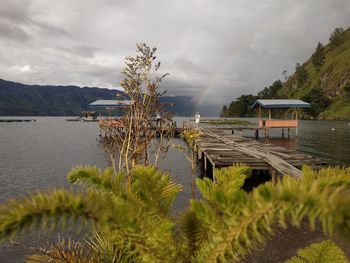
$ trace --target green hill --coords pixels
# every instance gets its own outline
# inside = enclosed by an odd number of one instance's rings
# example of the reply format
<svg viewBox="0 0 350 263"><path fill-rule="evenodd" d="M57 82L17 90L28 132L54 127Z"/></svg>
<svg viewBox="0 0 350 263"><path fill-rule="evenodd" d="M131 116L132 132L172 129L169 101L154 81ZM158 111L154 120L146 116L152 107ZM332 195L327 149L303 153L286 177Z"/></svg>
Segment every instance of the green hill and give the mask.
<svg viewBox="0 0 350 263"><path fill-rule="evenodd" d="M298 72L294 73L286 82L277 94L277 97L286 98L299 98L312 103L316 108L315 114L317 118L322 119L339 120L343 119L350 120L350 27L341 34L340 42L335 45L331 42L324 47L324 60L322 65L318 68L314 66L312 57L301 66L307 71L307 77L304 83L298 80ZM325 105L316 105L323 103Z"/></svg>
<svg viewBox="0 0 350 263"><path fill-rule="evenodd" d="M228 107L224 106L221 116L248 116L254 113L244 110L249 108L248 104L257 99L292 98L305 100L311 104L311 109L306 110L303 114L304 118L312 118L334 120L350 120L350 27L345 31L338 27L332 34L329 43L323 47L321 43L312 55L303 65L297 64L295 73L291 76L283 83L280 81L275 81L271 86L264 89L256 95L243 95L235 101L231 103Z"/></svg>

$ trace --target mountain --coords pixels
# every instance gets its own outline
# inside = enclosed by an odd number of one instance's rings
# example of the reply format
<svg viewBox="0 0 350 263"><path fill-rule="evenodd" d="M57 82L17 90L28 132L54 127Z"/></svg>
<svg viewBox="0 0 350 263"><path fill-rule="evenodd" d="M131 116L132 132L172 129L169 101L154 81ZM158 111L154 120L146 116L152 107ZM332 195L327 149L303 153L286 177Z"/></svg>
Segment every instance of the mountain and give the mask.
<svg viewBox="0 0 350 263"><path fill-rule="evenodd" d="M265 88L256 95L249 94L243 95L233 102L228 106L224 106L221 112L221 116L250 116L257 114L249 109L256 99L301 99L311 104L311 108L305 110L302 114L303 118L312 118L334 120L350 120L350 28L344 31L342 28L336 28L331 35L328 44L324 46L319 42L315 51L305 63L301 64L297 63L295 69L295 73L289 77L285 76L285 82L278 80L274 82L271 86Z"/></svg>
<svg viewBox="0 0 350 263"><path fill-rule="evenodd" d="M341 120L350 120L350 27L343 32L340 28L339 40L334 44L332 38L339 28L331 34L330 41L323 49L323 54L321 54L321 63L317 63L317 50L301 67L306 71L302 72L297 68L295 73L291 76L277 93L277 97L286 98L295 98L302 99L311 103L311 109L308 113L313 117L320 119ZM305 73L305 79L302 78Z"/></svg>
<svg viewBox="0 0 350 263"><path fill-rule="evenodd" d="M81 88L76 86L53 86L27 85L15 82L8 81L0 79L0 116L80 116L81 112L88 109L86 105L98 99L116 99L116 94L119 93L123 96L123 92L118 90L112 90L93 87L85 87ZM176 96L172 97L168 96L163 98L164 101L174 104L169 110L174 111L179 116L186 116L190 113L191 97L181 96Z"/></svg>

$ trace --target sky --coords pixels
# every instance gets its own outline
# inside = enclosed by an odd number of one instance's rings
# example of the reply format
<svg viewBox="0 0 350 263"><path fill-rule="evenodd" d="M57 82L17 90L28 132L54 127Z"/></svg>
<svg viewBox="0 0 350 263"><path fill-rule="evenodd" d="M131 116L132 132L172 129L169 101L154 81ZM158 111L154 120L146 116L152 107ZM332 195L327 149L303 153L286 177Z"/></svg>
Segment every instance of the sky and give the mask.
<svg viewBox="0 0 350 263"><path fill-rule="evenodd" d="M0 78L30 84L41 84L91 86L106 88L116 88L123 77L120 72L124 65L124 57L136 55L136 43L144 42L151 47L157 47L157 58L162 62L160 72L171 73L162 84L162 88L167 90L169 95L185 95L194 96L198 104L205 103L217 104L228 103L243 94L256 93L276 80L282 78L282 72L286 69L289 75L293 74L296 63L301 63L310 57L319 41L326 44L333 29L340 26L344 28L350 27L350 0L141 0L0 0Z"/></svg>

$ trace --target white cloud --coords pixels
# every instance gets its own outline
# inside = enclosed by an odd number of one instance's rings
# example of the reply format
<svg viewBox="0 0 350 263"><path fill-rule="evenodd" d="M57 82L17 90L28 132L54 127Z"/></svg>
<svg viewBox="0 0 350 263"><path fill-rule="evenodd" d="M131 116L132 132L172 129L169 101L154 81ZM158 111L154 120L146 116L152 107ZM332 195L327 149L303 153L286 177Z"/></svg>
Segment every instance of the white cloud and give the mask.
<svg viewBox="0 0 350 263"><path fill-rule="evenodd" d="M20 67L20 71L23 73L29 72L33 70L32 69L30 65L26 65L22 67Z"/></svg>

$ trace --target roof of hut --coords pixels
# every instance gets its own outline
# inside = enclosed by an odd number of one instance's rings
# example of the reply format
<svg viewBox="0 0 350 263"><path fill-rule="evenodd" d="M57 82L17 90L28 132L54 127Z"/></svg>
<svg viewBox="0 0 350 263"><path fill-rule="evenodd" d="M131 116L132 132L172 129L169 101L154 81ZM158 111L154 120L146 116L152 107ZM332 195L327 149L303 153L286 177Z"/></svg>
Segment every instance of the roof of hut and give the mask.
<svg viewBox="0 0 350 263"><path fill-rule="evenodd" d="M256 101L251 108L253 108L258 105L259 105L264 108L309 108L310 106L310 104L301 100L291 99L260 99Z"/></svg>
<svg viewBox="0 0 350 263"><path fill-rule="evenodd" d="M113 107L115 108L129 106L130 104L130 100L97 100L93 102L92 102L87 106L92 107Z"/></svg>

